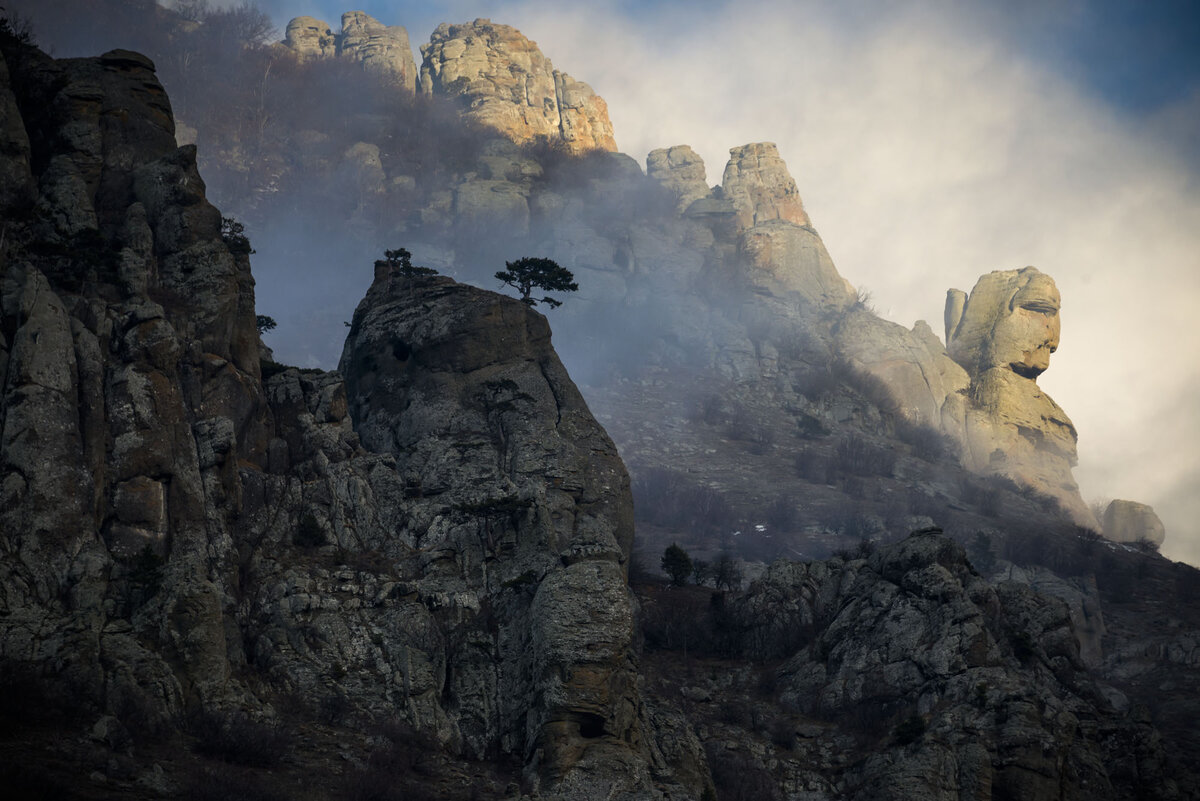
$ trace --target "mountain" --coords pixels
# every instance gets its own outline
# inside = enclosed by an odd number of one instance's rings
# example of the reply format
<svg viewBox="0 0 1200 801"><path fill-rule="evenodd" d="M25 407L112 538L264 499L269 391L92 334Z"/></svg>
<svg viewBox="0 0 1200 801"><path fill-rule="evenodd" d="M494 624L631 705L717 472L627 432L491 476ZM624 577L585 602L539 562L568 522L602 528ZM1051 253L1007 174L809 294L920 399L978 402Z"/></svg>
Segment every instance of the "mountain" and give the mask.
<svg viewBox="0 0 1200 801"><path fill-rule="evenodd" d="M993 273L947 300L947 348L927 326L886 323L836 271L773 144L734 147L720 187L708 188L702 162L684 145L651 153L645 175L629 157L603 150L574 155L557 134L522 145L435 94L425 99L348 50L345 21L328 57L272 52L279 73L365 82L381 110L396 95L412 129L459 130L454 155L396 150L406 135L386 113L294 136L191 116L199 147L184 143L150 59L121 49L90 59L54 60L5 33L0 109L4 236L0 252L0 486L3 492L0 766L18 797L460 798L1197 798L1197 574L1144 546L1100 539L1070 477L1075 430L1035 383L1056 345L1058 296L1051 279L1031 268ZM208 202L206 160L258 137L242 183L224 188L252 232L288 222L294 246L341 229L338 240L405 235L419 258L461 279L488 277L509 254L544 253L575 272L582 289L548 319L520 302L444 276L410 277L363 245L317 251L326 271L362 298L346 323L337 371L284 367L262 346L247 230ZM652 571L669 541L715 563L698 584L670 586ZM1158 535L1149 511L1115 501L1106 528L1126 539ZM477 20L483 44L502 54L513 30ZM445 49L469 26L439 26ZM372 37L400 37L353 17Z"/></svg>

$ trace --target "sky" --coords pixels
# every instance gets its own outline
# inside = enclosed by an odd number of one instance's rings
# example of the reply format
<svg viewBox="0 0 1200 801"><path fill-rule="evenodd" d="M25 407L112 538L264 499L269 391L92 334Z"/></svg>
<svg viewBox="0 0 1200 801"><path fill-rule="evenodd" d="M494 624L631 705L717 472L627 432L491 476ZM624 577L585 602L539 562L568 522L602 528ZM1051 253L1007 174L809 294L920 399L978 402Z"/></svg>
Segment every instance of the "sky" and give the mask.
<svg viewBox="0 0 1200 801"><path fill-rule="evenodd" d="M881 315L906 325L925 318L939 333L946 288L970 289L983 272L1032 265L1056 278L1063 297L1061 346L1039 383L1071 416L1080 432L1078 479L1086 500L1123 498L1152 503L1168 527L1164 554L1200 565L1200 155L1200 3L1171 0L1013 0L1009 2L783 2L768 0L673 2L360 2L356 6L388 24L405 25L416 50L437 24L485 17L514 26L536 41L557 67L588 83L608 102L619 148L641 162L652 148L689 143L706 161L709 183L719 183L729 148L754 141L776 141L816 227L844 277L870 292ZM337 26L344 4L327 0L259 0L282 31L290 17L309 13Z"/></svg>

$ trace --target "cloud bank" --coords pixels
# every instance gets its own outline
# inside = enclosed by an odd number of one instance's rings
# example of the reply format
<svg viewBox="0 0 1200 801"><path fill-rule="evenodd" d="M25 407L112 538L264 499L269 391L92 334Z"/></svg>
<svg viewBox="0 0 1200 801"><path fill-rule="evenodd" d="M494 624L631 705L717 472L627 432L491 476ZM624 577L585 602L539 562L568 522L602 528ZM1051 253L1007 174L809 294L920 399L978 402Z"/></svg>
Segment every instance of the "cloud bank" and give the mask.
<svg viewBox="0 0 1200 801"><path fill-rule="evenodd" d="M1053 64L1022 55L1015 39L1021 29L960 6L888 5L886 12L856 4L742 3L697 8L666 5L632 18L616 8L583 10L531 2L506 8L503 19L537 40L558 67L589 83L608 101L620 148L641 160L654 147L689 143L705 158L710 183L718 183L730 147L752 141L775 141L797 181L809 212L844 277L871 291L882 315L907 325L924 318L939 332L946 288L970 289L982 272L1033 265L1055 277L1064 298L1062 345L1040 383L1072 417L1080 433L1078 479L1086 498L1129 498L1153 504L1167 524L1166 555L1200 564L1200 303L1200 188L1192 155L1176 145L1198 107L1195 95L1150 117L1135 118L1057 74Z"/></svg>
<svg viewBox="0 0 1200 801"><path fill-rule="evenodd" d="M774 140L795 176L810 215L845 278L871 291L881 314L904 325L925 318L940 332L945 289L970 289L982 272L1033 265L1055 277L1064 298L1062 345L1040 383L1071 416L1080 432L1078 479L1086 498L1129 498L1154 504L1168 527L1165 554L1200 565L1200 327L1200 150L1194 142L1200 95L1197 89L1157 106L1124 101L1112 103L1056 48L1055 36L1114 15L1104 3L955 3L775 2L609 3L582 7L540 0L494 5L474 2L402 3L368 0L361 8L389 24L404 24L418 48L438 21L461 22L481 15L515 26L537 41L556 66L589 83L608 101L620 148L641 161L652 148L689 143L705 158L710 183L718 183L731 146ZM292 15L313 14L335 25L348 6L334 0L265 0L280 31ZM1129 64L1151 55L1121 52ZM1087 48L1064 40L1063 54Z"/></svg>

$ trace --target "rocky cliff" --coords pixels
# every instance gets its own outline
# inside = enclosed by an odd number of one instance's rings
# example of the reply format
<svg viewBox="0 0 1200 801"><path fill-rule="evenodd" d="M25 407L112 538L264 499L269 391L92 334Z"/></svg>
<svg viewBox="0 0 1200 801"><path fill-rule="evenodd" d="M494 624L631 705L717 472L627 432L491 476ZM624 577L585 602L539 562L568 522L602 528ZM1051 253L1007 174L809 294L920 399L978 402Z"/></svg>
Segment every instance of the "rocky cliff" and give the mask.
<svg viewBox="0 0 1200 801"><path fill-rule="evenodd" d="M433 33L428 44L422 46L421 88L424 93L457 98L469 117L491 127L518 143L540 138L562 142L570 152L579 153L597 149L611 151L617 150L605 102L587 85L554 68L535 43L510 26L495 23L483 18L459 25L441 24Z"/></svg>
<svg viewBox="0 0 1200 801"><path fill-rule="evenodd" d="M911 330L880 320L835 269L777 152L766 142L733 149L721 191L706 188L703 165L684 145L651 156L646 175L619 153L562 160L493 137L440 174L409 232L459 276L490 276L504 247L548 254L575 271L584 289L555 314L556 336L592 381L584 390L636 472L638 537L624 464L552 349L546 319L518 302L443 278L408 278L382 263L352 318L338 373L261 363L248 240L207 201L193 147L176 148L170 106L147 58L119 50L95 59L55 61L1 36L0 165L3 230L0 234L0 522L0 775L14 792L52 797L543 798L1196 798L1198 615L1195 572L1138 546L1106 542L1059 519L1047 498L1015 484L964 472L944 434L976 412L974 381L997 369L1029 383L1055 345L1046 279L1022 270L1007 301L953 304L950 350L922 323ZM664 539L683 538L696 556L809 557L753 564L711 586L625 585L640 547L656 565ZM365 138L355 157L380 173L381 201L401 194L394 153ZM1153 525L1144 511L1117 505L1112 529ZM903 535L936 519L955 539L933 531Z"/></svg>
<svg viewBox="0 0 1200 801"><path fill-rule="evenodd" d="M248 243L205 198L192 147L176 148L169 104L147 59L129 51L58 63L19 43L5 42L3 171L15 177L4 211L0 449L4 543L0 656L3 679L78 699L71 718L86 727L99 718L102 743L176 730L180 721L226 716L213 737L229 736L243 720L282 721L287 706L330 711L337 721L399 718L440 751L463 759L506 758L544 798L654 797L697 790L676 785L650 747L655 735L638 690L633 601L624 580L632 539L632 511L626 470L552 350L546 319L517 301L438 279L415 282L381 272L354 318L340 374L286 370L262 382ZM158 770L141 777L170 793L184 779Z"/></svg>

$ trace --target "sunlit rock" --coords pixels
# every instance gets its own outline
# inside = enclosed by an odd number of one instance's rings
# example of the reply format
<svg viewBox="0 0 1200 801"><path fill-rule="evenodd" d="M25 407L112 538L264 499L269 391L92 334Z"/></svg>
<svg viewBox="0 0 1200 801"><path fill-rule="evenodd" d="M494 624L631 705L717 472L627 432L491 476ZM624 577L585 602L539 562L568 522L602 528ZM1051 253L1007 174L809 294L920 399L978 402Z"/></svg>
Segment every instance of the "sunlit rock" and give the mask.
<svg viewBox="0 0 1200 801"><path fill-rule="evenodd" d="M334 34L328 23L309 16L296 17L288 23L283 44L302 58L345 58L359 62L366 70L394 79L398 85L411 92L416 88L417 72L407 31L403 26L387 26L362 11L350 11L341 16L341 33Z"/></svg>
<svg viewBox="0 0 1200 801"><path fill-rule="evenodd" d="M433 32L429 44L421 46L423 60L419 81L423 93L460 100L468 117L497 130L518 143L541 139L560 142L573 154L597 149L612 151L617 150L605 102L589 86L557 70L534 43L511 26L496 24L487 19L478 19L473 22L456 25L442 24Z"/></svg>
<svg viewBox="0 0 1200 801"><path fill-rule="evenodd" d="M646 175L657 181L674 194L678 200L677 208L681 211L688 208L693 202L708 197L710 193L706 180L705 166L701 157L689 145L677 145L672 147L656 149L648 154L646 162Z"/></svg>
<svg viewBox="0 0 1200 801"><path fill-rule="evenodd" d="M746 228L773 220L781 220L803 226L810 226L810 220L804 209L797 187L774 143L762 142L735 147L730 150L730 159L725 168L722 183L724 196L735 205L741 226Z"/></svg>
<svg viewBox="0 0 1200 801"><path fill-rule="evenodd" d="M1051 497L1080 524L1099 529L1099 523L1082 499L1070 470L1077 462L1077 432L1068 415L1035 383L1059 345L1061 299L1053 280L1033 267L1017 270L995 271L981 277L968 297L958 289L948 292L946 312L947 351L967 372L972 382L962 404L964 464L978 473L1004 475Z"/></svg>

